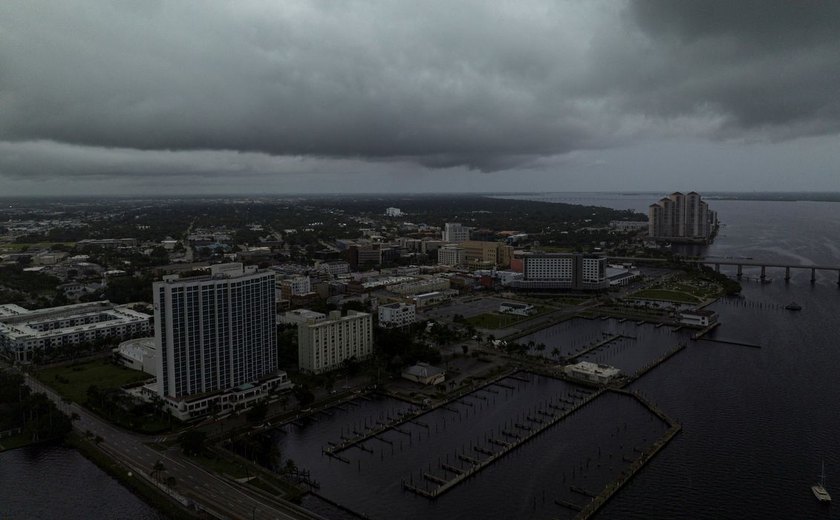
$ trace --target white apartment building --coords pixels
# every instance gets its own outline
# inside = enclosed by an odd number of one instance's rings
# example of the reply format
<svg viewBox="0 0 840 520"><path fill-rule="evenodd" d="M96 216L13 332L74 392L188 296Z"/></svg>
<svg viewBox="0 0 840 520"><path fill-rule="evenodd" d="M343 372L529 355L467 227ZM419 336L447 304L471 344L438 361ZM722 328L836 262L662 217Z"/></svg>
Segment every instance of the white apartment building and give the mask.
<svg viewBox="0 0 840 520"><path fill-rule="evenodd" d="M458 243L470 240L471 227L462 226L460 223L446 223L442 235L443 242Z"/></svg>
<svg viewBox="0 0 840 520"><path fill-rule="evenodd" d="M707 242L715 228L717 224L717 216L715 212L709 210L706 202L702 201L701 196L694 191L684 195L677 191L649 206L648 215L648 233L650 237L656 240L679 242Z"/></svg>
<svg viewBox="0 0 840 520"><path fill-rule="evenodd" d="M151 327L151 316L107 301L101 301L34 310L29 310L16 305L0 305L0 352L10 360L19 363L28 363L32 361L35 350L46 351L62 347L87 343L110 337L126 338L149 334Z"/></svg>
<svg viewBox="0 0 840 520"><path fill-rule="evenodd" d="M350 310L345 317L338 311L330 312L328 319L302 322L298 324L299 369L304 372L321 373L340 368L344 361L353 358L360 360L370 357L373 352L372 317L370 314Z"/></svg>
<svg viewBox="0 0 840 520"><path fill-rule="evenodd" d="M389 217L398 217L403 215L401 214L403 214L399 208L392 207L388 207L385 211L385 215Z"/></svg>
<svg viewBox="0 0 840 520"><path fill-rule="evenodd" d="M174 402L194 395L222 391L274 377L277 372L275 313L275 278L272 272L258 271L255 266L244 267L241 263L213 265L209 276L180 278L176 275L164 277L164 281L153 283L155 318L155 336L157 355L157 392L163 397Z"/></svg>
<svg viewBox="0 0 840 520"><path fill-rule="evenodd" d="M413 324L416 320L416 306L411 304L401 303L390 303L392 304L380 305L378 308L378 323L380 327L387 328L397 328L407 326Z"/></svg>
<svg viewBox="0 0 840 520"><path fill-rule="evenodd" d="M438 263L440 265L453 266L464 265L466 262L466 253L465 249L455 246L444 246L437 249Z"/></svg>

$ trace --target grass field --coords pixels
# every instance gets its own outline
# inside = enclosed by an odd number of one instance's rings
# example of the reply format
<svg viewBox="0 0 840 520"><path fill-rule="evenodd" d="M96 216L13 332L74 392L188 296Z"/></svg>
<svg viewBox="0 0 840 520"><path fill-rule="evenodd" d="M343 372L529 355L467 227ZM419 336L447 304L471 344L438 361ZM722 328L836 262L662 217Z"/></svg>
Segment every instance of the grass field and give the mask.
<svg viewBox="0 0 840 520"><path fill-rule="evenodd" d="M75 242L45 242L41 243L0 243L0 252L18 252L27 249L35 250L48 248L55 244L61 244L70 248L75 247Z"/></svg>
<svg viewBox="0 0 840 520"><path fill-rule="evenodd" d="M127 384L145 380L151 378L149 374L123 367L114 365L104 360L97 360L75 365L44 369L36 374L37 379L57 390L62 396L83 405L87 399L87 390L90 385L95 385L102 389L115 389Z"/></svg>
<svg viewBox="0 0 840 520"><path fill-rule="evenodd" d="M633 294L632 296L639 299L656 300L692 304L699 303L703 300L685 292L663 289L647 289Z"/></svg>
<svg viewBox="0 0 840 520"><path fill-rule="evenodd" d="M505 328L525 320L533 318L552 309L537 305L535 313L529 316L522 316L511 314L505 314L494 312L481 314L464 320L477 328L488 329L500 329Z"/></svg>

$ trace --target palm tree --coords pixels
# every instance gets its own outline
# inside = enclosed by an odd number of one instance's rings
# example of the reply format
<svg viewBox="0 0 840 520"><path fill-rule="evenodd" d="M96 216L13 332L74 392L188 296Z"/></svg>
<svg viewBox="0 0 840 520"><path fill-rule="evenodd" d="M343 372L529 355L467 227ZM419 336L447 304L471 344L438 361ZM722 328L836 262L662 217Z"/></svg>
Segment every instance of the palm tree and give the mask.
<svg viewBox="0 0 840 520"><path fill-rule="evenodd" d="M558 348L556 346L551 352L551 356L556 360L560 354L560 352Z"/></svg>

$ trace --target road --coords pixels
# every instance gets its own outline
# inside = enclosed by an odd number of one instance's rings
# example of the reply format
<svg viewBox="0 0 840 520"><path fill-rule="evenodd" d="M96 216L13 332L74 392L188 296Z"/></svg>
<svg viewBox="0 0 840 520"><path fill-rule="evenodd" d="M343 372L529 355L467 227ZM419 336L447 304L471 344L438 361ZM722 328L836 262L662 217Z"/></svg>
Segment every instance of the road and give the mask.
<svg viewBox="0 0 840 520"><path fill-rule="evenodd" d="M33 391L46 394L65 414L76 413L80 418L74 422L74 428L83 434L90 432L104 439L99 445L102 450L118 461L133 469L135 473L139 471L150 475L156 462L161 461L165 467L165 475L175 477L177 484L177 492L193 501L202 509L219 518L266 520L323 520L323 518L292 504L264 497L259 493L211 473L176 453L158 451L146 445L147 438L114 427L77 404L64 402L58 393L26 374L26 383Z"/></svg>

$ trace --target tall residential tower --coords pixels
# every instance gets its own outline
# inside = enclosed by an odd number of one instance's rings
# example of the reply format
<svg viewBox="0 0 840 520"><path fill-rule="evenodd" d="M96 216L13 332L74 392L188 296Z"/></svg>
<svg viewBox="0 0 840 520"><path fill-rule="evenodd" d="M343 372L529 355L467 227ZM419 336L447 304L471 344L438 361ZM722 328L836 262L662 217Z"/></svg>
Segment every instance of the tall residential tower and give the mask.
<svg viewBox="0 0 840 520"><path fill-rule="evenodd" d="M275 273L257 271L255 266L244 267L239 263L212 265L209 276L180 278L176 275L164 277L164 281L154 283L155 341L159 353L157 362L158 392L162 397L177 400L198 394L223 391L270 377L277 372L275 316Z"/></svg>

